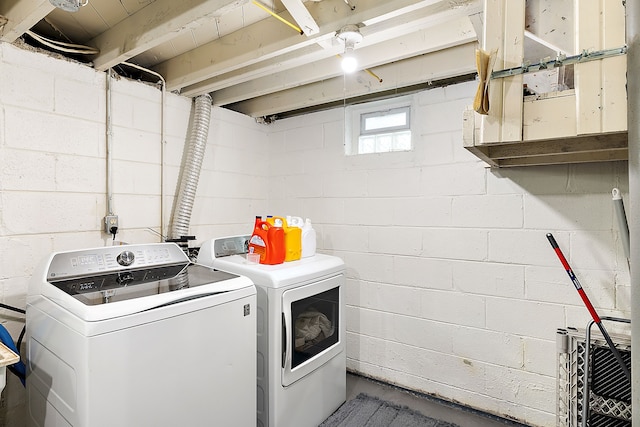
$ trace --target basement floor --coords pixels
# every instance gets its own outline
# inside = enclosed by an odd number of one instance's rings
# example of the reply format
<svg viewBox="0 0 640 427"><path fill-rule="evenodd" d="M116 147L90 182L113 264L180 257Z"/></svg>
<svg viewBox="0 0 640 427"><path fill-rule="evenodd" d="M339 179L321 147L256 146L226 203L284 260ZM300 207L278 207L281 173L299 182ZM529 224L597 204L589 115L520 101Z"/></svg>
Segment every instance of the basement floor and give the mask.
<svg viewBox="0 0 640 427"><path fill-rule="evenodd" d="M347 400L355 398L358 394L363 393L400 405L406 406L427 416L456 424L461 427L501 427L508 426L527 427L526 425L440 400L408 391L394 386L353 374L348 373L346 382Z"/></svg>

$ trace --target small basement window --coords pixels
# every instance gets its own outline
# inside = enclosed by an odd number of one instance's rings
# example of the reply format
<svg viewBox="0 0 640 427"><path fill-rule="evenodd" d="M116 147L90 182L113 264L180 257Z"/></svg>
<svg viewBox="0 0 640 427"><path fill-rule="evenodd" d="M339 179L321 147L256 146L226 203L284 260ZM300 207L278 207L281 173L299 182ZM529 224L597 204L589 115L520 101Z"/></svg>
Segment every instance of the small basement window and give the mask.
<svg viewBox="0 0 640 427"><path fill-rule="evenodd" d="M345 119L346 123L345 130L345 152L351 155L360 154L383 153L398 151L408 151L412 150L411 123L413 97L409 96L347 107Z"/></svg>

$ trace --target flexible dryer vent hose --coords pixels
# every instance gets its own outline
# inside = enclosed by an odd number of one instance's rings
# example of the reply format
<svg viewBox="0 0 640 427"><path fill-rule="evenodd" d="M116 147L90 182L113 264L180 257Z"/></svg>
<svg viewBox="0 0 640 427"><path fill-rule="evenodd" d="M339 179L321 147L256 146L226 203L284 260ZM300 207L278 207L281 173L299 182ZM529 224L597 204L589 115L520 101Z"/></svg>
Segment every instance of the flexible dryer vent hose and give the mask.
<svg viewBox="0 0 640 427"><path fill-rule="evenodd" d="M204 156L208 135L212 104L212 98L207 94L195 98L194 114L185 162L181 176L178 191L171 222L170 238L175 239L189 235L189 228L192 210L195 199L202 163Z"/></svg>

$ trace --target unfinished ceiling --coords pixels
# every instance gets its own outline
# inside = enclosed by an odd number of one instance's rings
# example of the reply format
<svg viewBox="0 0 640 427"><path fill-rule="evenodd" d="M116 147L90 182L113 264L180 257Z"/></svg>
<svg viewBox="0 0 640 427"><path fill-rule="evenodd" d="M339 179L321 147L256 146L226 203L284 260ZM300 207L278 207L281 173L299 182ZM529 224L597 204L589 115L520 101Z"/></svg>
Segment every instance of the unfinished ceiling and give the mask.
<svg viewBox="0 0 640 427"><path fill-rule="evenodd" d="M11 43L19 40L54 51L63 43L67 56L89 63L101 71L113 68L122 74L130 62L160 74L165 80L167 90L191 97L210 92L216 106L223 106L254 117L270 117L331 105L344 100L404 91L473 74L475 70L475 52L481 27L482 5L481 0L309 0L115 0L68 0L80 7L74 13L54 7L67 0L5 0L0 3L0 40ZM359 62L359 72L345 76L340 65L345 44L335 35L341 28L354 24L358 26L363 40L355 45L354 53ZM94 48L95 54L79 53L85 46Z"/></svg>

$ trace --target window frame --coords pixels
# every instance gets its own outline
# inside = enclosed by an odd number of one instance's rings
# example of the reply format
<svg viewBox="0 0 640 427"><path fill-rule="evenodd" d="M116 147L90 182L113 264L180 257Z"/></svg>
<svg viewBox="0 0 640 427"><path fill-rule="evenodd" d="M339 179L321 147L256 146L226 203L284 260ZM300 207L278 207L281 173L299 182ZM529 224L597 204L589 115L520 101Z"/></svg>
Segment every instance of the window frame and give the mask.
<svg viewBox="0 0 640 427"><path fill-rule="evenodd" d="M376 135L384 133L394 133L403 130L411 130L411 105L403 106L363 113L360 114L360 129L359 136ZM367 118L388 116L402 111L406 112L407 123L405 125L380 128L369 130L366 129L366 122Z"/></svg>
<svg viewBox="0 0 640 427"><path fill-rule="evenodd" d="M352 105L345 107L345 139L344 143L346 155L388 154L393 153L400 153L414 150L415 131L414 127L415 123L415 95L406 95L398 97ZM363 153L359 152L359 138L362 136L370 136L399 133L397 132L409 131L411 135L411 144L409 149L403 150L378 151ZM407 124L403 126L397 126L381 128L367 131L363 129L365 125L365 119L401 111L406 111Z"/></svg>

